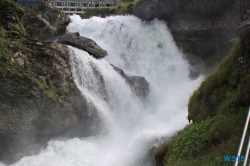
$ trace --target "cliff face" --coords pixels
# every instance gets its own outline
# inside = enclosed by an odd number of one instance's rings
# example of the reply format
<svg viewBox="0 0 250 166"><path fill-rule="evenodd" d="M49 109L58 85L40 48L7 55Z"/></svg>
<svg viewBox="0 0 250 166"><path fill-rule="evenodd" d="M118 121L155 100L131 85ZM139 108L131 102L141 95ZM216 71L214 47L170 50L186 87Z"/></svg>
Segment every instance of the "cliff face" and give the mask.
<svg viewBox="0 0 250 166"><path fill-rule="evenodd" d="M97 45L93 40L80 36L79 33L65 34L69 20L68 16L51 6L48 2L44 2L34 7L23 9L11 0L1 0L0 7L6 10L0 12L0 87L0 161L11 163L27 155L33 155L39 152L42 148L46 146L47 141L54 137L67 137L67 138L87 136L95 134L99 131L100 125L100 119L95 112L89 112L86 101L81 95L74 82L71 71L68 48L63 44L68 44L78 48L84 50L97 59L103 58L108 53ZM149 87L148 82L142 77L126 76L123 71L123 76L126 78L135 94L143 98L148 95ZM58 42L50 42L58 37Z"/></svg>
<svg viewBox="0 0 250 166"><path fill-rule="evenodd" d="M204 63L206 67L214 67L217 63L221 61L238 38L237 30L240 24L240 2L236 0L211 0L207 1L203 0L159 0L155 1L151 0L142 0L134 7L133 11L135 15L144 20L150 20L157 18L166 21L178 46L183 50L191 64L197 67L201 71L202 64Z"/></svg>
<svg viewBox="0 0 250 166"><path fill-rule="evenodd" d="M50 138L68 130L72 127L81 124L86 124L88 120L88 116L84 119L80 120L78 115L86 113L85 106L80 93L75 85L73 80L68 57L67 47L58 43L46 43L27 39L29 35L25 30L21 21L24 11L16 4L9 0L0 1L0 8L5 9L3 14L1 10L0 20L1 24L0 31L0 85L0 148L0 160L12 162L19 159L25 155L21 152L27 147L33 144L45 142ZM36 37L31 35L32 39ZM28 151L33 151L33 148Z"/></svg>

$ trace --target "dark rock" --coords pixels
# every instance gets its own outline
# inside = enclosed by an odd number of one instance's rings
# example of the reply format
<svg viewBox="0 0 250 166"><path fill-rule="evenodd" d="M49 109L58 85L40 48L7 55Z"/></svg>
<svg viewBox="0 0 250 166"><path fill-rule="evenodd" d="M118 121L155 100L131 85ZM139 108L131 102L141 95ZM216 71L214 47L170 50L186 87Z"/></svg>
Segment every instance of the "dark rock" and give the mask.
<svg viewBox="0 0 250 166"><path fill-rule="evenodd" d="M47 141L53 137L85 121L89 121L87 116L83 119L78 118L78 113L85 111L85 105L83 105L83 99L79 91L74 83L68 59L68 53L66 47L58 43L38 43L34 42L23 43L22 47L20 47L20 43L11 42L13 54L8 61L6 61L4 65L0 65L0 106L1 104L0 111L0 160L10 160L11 149L22 149L21 147L29 146L35 143L39 143L41 137L45 137ZM26 50L32 50L32 53ZM82 130L83 134L86 131Z"/></svg>
<svg viewBox="0 0 250 166"><path fill-rule="evenodd" d="M249 19L250 15L250 9L249 11L250 7L250 1L248 0L241 0L240 3L240 12L241 22L244 22Z"/></svg>
<svg viewBox="0 0 250 166"><path fill-rule="evenodd" d="M11 150L12 152L10 157L9 155L9 163L14 162L16 162L22 158L26 156L36 155L37 154L41 152L45 147L45 146L38 144L34 144L29 146L22 148L24 149L15 149L15 148Z"/></svg>
<svg viewBox="0 0 250 166"><path fill-rule="evenodd" d="M51 5L49 2L43 2L38 5L31 7L25 9L25 13L21 20L25 28L31 39L35 40L46 41L52 41L56 40L59 36L65 34L66 32L66 27L70 22L68 15L67 15Z"/></svg>
<svg viewBox="0 0 250 166"><path fill-rule="evenodd" d="M236 0L221 1L219 0L194 0L190 1L180 0L160 0L156 1L152 0L142 0L139 4L135 6L133 11L135 15L144 20L148 20L149 21L156 18L166 21L169 27L178 47L185 53L187 60L192 61L193 67L200 72L207 73L202 69L207 68L214 68L227 54L229 50L238 39L237 29L240 24L240 1Z"/></svg>
<svg viewBox="0 0 250 166"><path fill-rule="evenodd" d="M137 96L142 97L146 97L148 95L149 91L149 84L144 77L138 76L130 76L129 78L128 76L128 81L130 85L133 89L133 90Z"/></svg>
<svg viewBox="0 0 250 166"><path fill-rule="evenodd" d="M246 44L246 43L250 43L250 20L245 20L247 21L242 22L238 30L241 41Z"/></svg>
<svg viewBox="0 0 250 166"><path fill-rule="evenodd" d="M21 21L20 21L24 11L15 3L9 0L0 0L0 7L5 10L0 10L0 22L4 30L1 29L0 39L6 42L6 46L0 47L6 50L4 55L0 54L0 148L0 161L12 163L24 156L38 153L42 146L46 146L47 143L51 138L63 136L71 137L78 136L88 136L94 133L89 127L95 122L93 116L89 114L86 104L75 84L72 75L68 56L69 54L67 47L59 43L43 42L50 36L54 37L65 32L68 17L64 14L53 8L47 3L43 3L37 6L26 9L31 13L25 13L25 17L22 21L27 25L28 31L30 38L28 37ZM40 26L32 27L32 23L39 23ZM28 17L32 18L39 22L32 22ZM47 15L48 19L43 20ZM53 32L49 31L53 28Z"/></svg>
<svg viewBox="0 0 250 166"><path fill-rule="evenodd" d="M80 34L78 33L67 33L59 38L57 42L64 44L66 44L77 48L83 50L87 52L91 55L97 59L99 59L105 57L107 54L108 53L104 50L92 40L91 39L80 36Z"/></svg>
<svg viewBox="0 0 250 166"><path fill-rule="evenodd" d="M113 65L111 65L114 69L116 71L123 77L130 86L131 87L133 92L139 97L145 98L148 95L149 91L149 84L145 78L140 76L129 76L125 74L123 70Z"/></svg>

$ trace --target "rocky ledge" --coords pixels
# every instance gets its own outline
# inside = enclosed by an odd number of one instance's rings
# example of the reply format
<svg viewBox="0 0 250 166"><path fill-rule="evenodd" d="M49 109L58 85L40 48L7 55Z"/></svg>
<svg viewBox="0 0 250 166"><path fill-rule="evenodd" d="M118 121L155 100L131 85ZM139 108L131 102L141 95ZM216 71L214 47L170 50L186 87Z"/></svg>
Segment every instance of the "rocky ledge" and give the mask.
<svg viewBox="0 0 250 166"><path fill-rule="evenodd" d="M67 33L60 37L57 41L57 42L68 45L72 46L85 51L89 53L91 55L97 59L103 58L103 57L107 56L107 51L104 50L92 40L88 38L81 36L80 35L77 31L76 33Z"/></svg>

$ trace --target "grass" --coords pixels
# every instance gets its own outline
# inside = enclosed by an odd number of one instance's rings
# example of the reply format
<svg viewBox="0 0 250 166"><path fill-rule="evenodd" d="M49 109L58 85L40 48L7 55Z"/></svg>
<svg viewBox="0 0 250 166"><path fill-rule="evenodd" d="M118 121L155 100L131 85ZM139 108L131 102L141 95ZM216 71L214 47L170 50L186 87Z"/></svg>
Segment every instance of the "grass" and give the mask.
<svg viewBox="0 0 250 166"><path fill-rule="evenodd" d="M239 59L244 53L246 46L238 42L224 59L216 70L208 76L200 86L193 94L190 99L188 107L188 118L194 122L190 127L186 128L176 136L169 141L159 147L155 152L155 157L157 166L164 166L168 164L172 166L183 165L188 166L201 165L210 166L233 165L233 163L227 162L224 161L224 155L237 155L238 148L242 134L250 101L250 66L248 61L244 64L239 62ZM247 138L250 136L250 128L248 131Z"/></svg>
<svg viewBox="0 0 250 166"><path fill-rule="evenodd" d="M114 15L121 15L132 14L133 12L134 2L132 1L126 1L128 2L123 2L120 4L114 7L107 7L91 8L87 8L85 12L86 13L79 15L83 18L89 18L93 16L97 16L104 17Z"/></svg>

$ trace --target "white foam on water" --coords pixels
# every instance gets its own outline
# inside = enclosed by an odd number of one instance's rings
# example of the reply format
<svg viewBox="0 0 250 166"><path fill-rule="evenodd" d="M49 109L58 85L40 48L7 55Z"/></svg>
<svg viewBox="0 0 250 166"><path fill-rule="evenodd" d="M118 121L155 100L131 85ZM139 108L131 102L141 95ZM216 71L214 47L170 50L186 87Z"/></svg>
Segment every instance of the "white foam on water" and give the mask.
<svg viewBox="0 0 250 166"><path fill-rule="evenodd" d="M101 120L106 132L97 136L82 138L76 138L65 141L57 140L51 140L47 148L37 155L25 157L16 163L12 164L14 166L124 166L150 166L154 164L151 160L153 156L148 156L150 150L161 138L170 136L188 124L187 118L187 106L189 98L192 93L202 81L202 77L192 81L189 77L189 64L182 57L182 53L178 50L170 33L165 23L158 20L154 20L150 23L144 22L133 16L119 16L103 18L93 17L90 19L81 19L79 16L75 15L71 17L72 22L68 27L68 32L79 32L81 36L90 38L97 42L103 49L107 50L108 54L106 58L99 60L95 59L86 52L77 49L72 47L68 47L71 53L70 59L75 82L87 102L91 111L96 111ZM138 76L143 76L150 83L150 90L149 94L144 101L135 96L126 82L110 65L110 63L124 70L126 74Z"/></svg>

